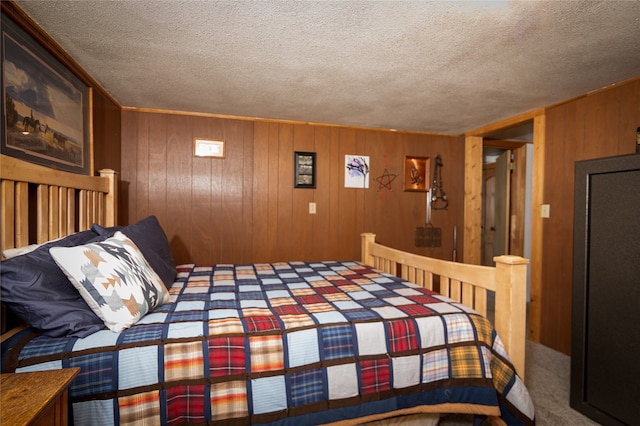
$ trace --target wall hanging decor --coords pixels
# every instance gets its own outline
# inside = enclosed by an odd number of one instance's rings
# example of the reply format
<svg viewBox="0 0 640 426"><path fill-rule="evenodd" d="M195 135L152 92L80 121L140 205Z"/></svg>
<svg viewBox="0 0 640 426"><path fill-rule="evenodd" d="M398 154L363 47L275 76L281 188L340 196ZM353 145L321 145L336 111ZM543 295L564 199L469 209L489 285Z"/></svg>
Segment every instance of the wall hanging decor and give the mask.
<svg viewBox="0 0 640 426"><path fill-rule="evenodd" d="M90 89L46 49L4 14L2 14L2 89L3 97L2 102L3 132L1 140L0 151L4 154L24 160L67 171L85 174L92 173L90 160L91 156L89 112Z"/></svg>
<svg viewBox="0 0 640 426"><path fill-rule="evenodd" d="M389 173L388 168L388 164L387 157L385 154L384 159L384 166L385 168L383 174L375 178L378 183L378 193L385 189L390 192L392 190L391 185L398 175L397 174Z"/></svg>
<svg viewBox="0 0 640 426"><path fill-rule="evenodd" d="M345 188L369 188L369 156L345 155Z"/></svg>
<svg viewBox="0 0 640 426"><path fill-rule="evenodd" d="M434 171L433 180L430 193L431 193L432 208L435 210L442 210L447 208L448 204L448 200L445 192L443 188L442 173L443 161L438 153L435 158L435 166Z"/></svg>
<svg viewBox="0 0 640 426"><path fill-rule="evenodd" d="M404 186L404 191L426 192L430 189L427 183L429 174L429 157L422 157L406 156L405 159Z"/></svg>
<svg viewBox="0 0 640 426"><path fill-rule="evenodd" d="M220 140L207 139L203 138L194 138L194 156L201 157L225 158L225 145L224 141Z"/></svg>
<svg viewBox="0 0 640 426"><path fill-rule="evenodd" d="M316 152L294 152L294 188L316 188Z"/></svg>
<svg viewBox="0 0 640 426"><path fill-rule="evenodd" d="M442 241L442 228L434 226L431 221L432 203L431 190L429 190L426 195L426 221L424 225L416 228L414 232L414 243L416 247L441 247Z"/></svg>

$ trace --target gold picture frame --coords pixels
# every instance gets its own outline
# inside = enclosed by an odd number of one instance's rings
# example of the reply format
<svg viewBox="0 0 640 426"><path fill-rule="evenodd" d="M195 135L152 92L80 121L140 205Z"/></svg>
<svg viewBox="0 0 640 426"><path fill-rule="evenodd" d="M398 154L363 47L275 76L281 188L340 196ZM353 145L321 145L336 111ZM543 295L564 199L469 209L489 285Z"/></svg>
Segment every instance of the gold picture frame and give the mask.
<svg viewBox="0 0 640 426"><path fill-rule="evenodd" d="M203 138L194 138L194 156L199 157L221 158L225 158L225 142L222 140L218 140Z"/></svg>
<svg viewBox="0 0 640 426"><path fill-rule="evenodd" d="M404 191L419 192L428 192L430 187L429 183L430 165L430 158L428 157L405 156L404 187Z"/></svg>

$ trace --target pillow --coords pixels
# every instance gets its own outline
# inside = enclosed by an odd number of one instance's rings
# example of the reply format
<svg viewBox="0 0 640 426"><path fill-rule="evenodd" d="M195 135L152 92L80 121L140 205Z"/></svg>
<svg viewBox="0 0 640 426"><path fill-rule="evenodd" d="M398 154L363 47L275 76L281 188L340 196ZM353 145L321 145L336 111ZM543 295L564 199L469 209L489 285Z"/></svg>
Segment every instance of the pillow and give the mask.
<svg viewBox="0 0 640 426"><path fill-rule="evenodd" d="M16 248L6 249L2 251L3 259L8 259L25 254L29 253L42 246L44 244L33 244L25 246Z"/></svg>
<svg viewBox="0 0 640 426"><path fill-rule="evenodd" d="M4 259L8 259L25 254L32 252L43 245L61 240L66 237L61 237L56 239L48 241L44 243L38 244L31 244L26 246L15 248L5 249L2 253ZM97 233L94 234L98 235Z"/></svg>
<svg viewBox="0 0 640 426"><path fill-rule="evenodd" d="M68 247L106 239L91 231L87 230L42 245L31 252L1 262L0 269L1 290L0 295L3 302L23 321L35 329L50 337L59 337L63 336L84 337L105 327L102 320L94 314L52 258L48 249L54 246Z"/></svg>
<svg viewBox="0 0 640 426"><path fill-rule="evenodd" d="M148 312L169 301L169 293L162 281L154 271L133 241L118 230L113 236L103 241L72 247L51 247L50 254L97 316L101 318L106 326L113 331L119 332L134 324Z"/></svg>
<svg viewBox="0 0 640 426"><path fill-rule="evenodd" d="M168 239L159 222L155 216L150 216L131 225L124 227L119 226L108 228L104 228L96 224L92 225L92 230L98 235L110 237L118 230L130 238L140 250L153 269L162 280L167 288L171 287L177 274L176 265L171 253Z"/></svg>

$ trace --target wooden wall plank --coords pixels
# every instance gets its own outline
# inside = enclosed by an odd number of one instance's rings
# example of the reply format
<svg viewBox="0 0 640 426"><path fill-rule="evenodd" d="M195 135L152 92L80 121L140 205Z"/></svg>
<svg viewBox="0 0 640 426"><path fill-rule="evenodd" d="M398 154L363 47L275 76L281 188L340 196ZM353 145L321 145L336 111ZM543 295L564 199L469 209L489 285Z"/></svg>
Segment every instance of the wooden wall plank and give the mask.
<svg viewBox="0 0 640 426"><path fill-rule="evenodd" d="M242 196L244 155L243 132L243 123L236 120L223 120L222 125L222 137L227 148L225 158L217 160L214 165L221 170L215 186L220 192L216 198L220 201L220 207L223 219L219 224L220 261L228 263L242 258L244 242L244 228L242 211L243 207ZM215 216L212 220L216 220Z"/></svg>
<svg viewBox="0 0 640 426"><path fill-rule="evenodd" d="M439 250L433 249L427 250L424 254L434 257L439 257L447 259L452 259L453 253L453 236L454 226L457 226L457 244L461 245L462 238L461 237L464 226L464 207L458 198L462 196L460 188L464 187L464 178L463 174L455 173L458 166L456 159L464 156L464 142L462 137L458 143L450 143L446 138L439 136L436 140L437 151L441 156L443 164L441 172L442 176L443 188L448 198L448 207L444 210L437 210L435 204L432 214L432 219L434 226L442 228L442 246ZM431 162L431 168L429 185L434 184L432 183L435 165L435 154ZM458 250L458 260L462 255L462 251Z"/></svg>
<svg viewBox="0 0 640 426"><path fill-rule="evenodd" d="M278 261L295 260L299 259L299 250L294 250L295 245L293 241L297 242L297 237L293 233L293 229L292 224L294 219L292 211L293 207L292 163L293 143L293 124L278 124L278 152L282 154L269 159L277 169L277 182L276 186L277 192L277 247L271 254L273 260ZM283 253L295 253L294 258L284 258Z"/></svg>
<svg viewBox="0 0 640 426"><path fill-rule="evenodd" d="M392 219L396 217L403 217L408 218L408 216L398 216L398 206L407 203L407 194L402 192L402 174L404 170L404 156L397 153L402 152L411 152L411 148L404 145L403 136L396 133L369 132L367 143L371 159L371 188L369 192L376 196L367 214L375 218L371 226L375 227L378 231L377 240L392 247L397 247L402 234L397 228L398 223ZM388 164L393 168L398 175L394 183L396 183L395 192L378 191L379 184L375 179L384 172L385 156Z"/></svg>
<svg viewBox="0 0 640 426"><path fill-rule="evenodd" d="M364 217L367 213L367 205L365 202L365 194L373 190L375 182L371 171L372 163L376 160L367 149L365 135L367 131L359 129L354 132L355 154L369 157L368 163L367 180L368 189L355 189L352 191L353 195L354 208L353 215L354 224L352 232L346 232L347 245L352 248L357 242L361 240L359 236L365 230L364 223Z"/></svg>
<svg viewBox="0 0 640 426"><path fill-rule="evenodd" d="M150 152L152 149L150 142L151 138L158 139L163 138L166 133L165 120L166 119L163 115L153 116L138 114L139 118L142 120L139 124L137 138L134 142L137 147L136 154L135 174L136 180L130 183L135 186L135 190L137 194L136 203L136 209L131 213L130 222L132 223L150 214L149 206L152 201L149 185L152 179L150 175ZM160 161L153 164L155 168L162 171L162 173L166 173L166 162ZM156 210L153 212L157 216L162 216L164 210L160 211ZM158 145L157 141L154 145Z"/></svg>
<svg viewBox="0 0 640 426"><path fill-rule="evenodd" d="M329 208L332 213L329 220L329 226L325 231L331 233L332 237L329 242L331 250L337 260L342 258L342 252L335 252L335 247L345 243L338 238L339 233L337 232L343 211L343 207L341 204L341 193L343 192L344 180L344 153L341 149L341 128L332 128L329 145L328 160L331 165L330 169L329 184Z"/></svg>
<svg viewBox="0 0 640 426"><path fill-rule="evenodd" d="M163 226L168 227L168 239L175 242L172 246L172 250L176 263L184 263L191 262L194 253L193 244L195 232L189 220L184 219L193 217L193 206L191 202L193 195L191 184L193 162L192 139L185 117L180 117L173 115L166 115L164 122L167 129L165 138L155 136L151 143L152 151L158 149L149 160L150 164L163 161L165 165L165 170L159 170L150 165L150 196L154 197L148 206L153 210L166 211L166 222L163 215L159 216L160 222ZM167 152L162 156L160 152Z"/></svg>
<svg viewBox="0 0 640 426"><path fill-rule="evenodd" d="M219 211L216 207L220 204L220 184L219 167L216 168L217 173L213 171L215 166L219 165L220 159L212 158L193 157L193 161L191 185L191 191L194 196L191 201L192 205L192 214L191 219L194 238L191 252L195 259L206 258L219 258L220 252L219 221L213 221L214 217L219 216ZM211 120L207 120L200 117L189 117L189 126L192 137L218 139L222 136L214 131L214 126L210 126ZM214 187L219 190L215 192Z"/></svg>
<svg viewBox="0 0 640 426"><path fill-rule="evenodd" d="M618 140L619 130L618 126L619 106L619 92L616 87L610 90L601 91L587 97L587 103L586 116L584 124L585 132L585 150L586 158L601 158L618 154Z"/></svg>
<svg viewBox="0 0 640 426"><path fill-rule="evenodd" d="M399 174L397 170L389 171L392 166L396 168L400 165L400 161L395 161L394 154L390 149L393 145L397 145L396 134L390 134L385 138L380 132L366 132L366 149L371 158L371 190L366 192L365 210L363 214L365 220L363 230L378 229L377 241L386 241L391 245L391 237L396 234L395 230L398 224L394 221L390 220L398 210L399 203L398 198L401 193L401 186L398 179L388 185L388 178L382 180L382 176L385 172ZM392 190L391 192L386 185L390 186ZM390 142L385 144L386 139Z"/></svg>
<svg viewBox="0 0 640 426"><path fill-rule="evenodd" d="M564 175L562 171L564 159L564 144L547 144L545 152L546 156L546 169L556 171L545 179L544 203L551 206L551 217L542 219L545 243L550 243L543 253L543 263L549 265L543 269L542 279L543 287L542 304L548 308L542 318L542 328L548 330L545 336L545 340L549 346L558 347L558 331L559 311L563 308L560 301L554 295L555 291L548 289L549 283L553 282L556 276L562 276L562 265L555 262L549 262L549 259L562 258L564 249L563 245L562 224L562 213L563 181ZM548 139L561 141L564 137L564 121L565 105L547 112L547 119L546 134Z"/></svg>
<svg viewBox="0 0 640 426"><path fill-rule="evenodd" d="M317 207L317 213L313 219L313 230L315 245L315 253L319 259L331 259L333 258L331 241L325 235L330 228L331 219L335 210L331 205L332 190L331 181L332 173L337 173L336 167L331 160L331 152L332 146L331 141L333 129L326 126L313 126L314 136L314 151L316 152L317 170L317 182L316 189L313 190L313 197Z"/></svg>
<svg viewBox="0 0 640 426"><path fill-rule="evenodd" d="M267 162L268 166L268 172L267 179L268 185L266 189L267 199L267 220L266 229L267 235L267 246L265 253L258 253L258 258L264 261L275 261L278 257L279 227L278 218L279 220L279 178L278 169L279 163L278 159L279 147L279 125L276 123L269 123L268 143L269 149L267 157L261 160Z"/></svg>
<svg viewBox="0 0 640 426"><path fill-rule="evenodd" d="M338 161L342 166L338 186L338 200L339 218L337 222L337 227L332 229L331 232L335 232L335 238L337 255L339 259L348 259L353 256L348 248L353 246L351 242L353 235L358 235L359 233L356 227L356 215L361 213L356 208L357 193L364 190L360 188L345 188L345 174L347 173L345 159L345 155L364 155L364 153L357 148L356 129L340 129L339 133L338 152Z"/></svg>
<svg viewBox="0 0 640 426"><path fill-rule="evenodd" d="M118 217L120 224L125 224L132 223L129 218L130 214L136 211L139 198L145 198L140 202L147 202L148 196L138 193L136 184L138 181L137 170L137 154L139 149L139 145L143 143L141 133L141 128L146 130L146 127L140 122L144 119L148 119L150 115L129 111L122 111L122 139L121 150L122 154L120 176L120 199Z"/></svg>
<svg viewBox="0 0 640 426"><path fill-rule="evenodd" d="M254 128L253 123L247 122L243 122L243 130L242 134L243 142L243 151L242 160L243 164L242 199L242 232L243 248L240 260L233 260L243 263L251 263L253 251L253 244L252 237L254 233L253 222L253 207L255 204L253 197L254 167ZM222 240L221 244L225 243Z"/></svg>
<svg viewBox="0 0 640 426"><path fill-rule="evenodd" d="M415 225L424 222L425 194L404 193L400 176L394 183L388 198L380 198L374 178L384 172L384 158L386 153L390 171L401 175L406 152L419 156L435 157L436 152L443 152L450 167L443 170L444 179L452 184L447 189L455 197L449 209L441 213L441 219L449 234L455 217L461 217L463 190L453 184L463 182L463 168L452 165L462 163L462 138L300 124L225 119L210 117L124 111L123 120L123 184L130 187L121 206L129 223L155 213L166 232L176 261L203 263L217 262L246 263L299 259L304 260L358 259L360 247L359 233L368 231L387 236L388 242L404 250L423 251L412 244ZM293 182L293 154L295 150L317 152L317 189L295 189ZM369 188L344 188L345 154L370 156ZM203 131L209 137L225 139L227 154L225 159L199 159L193 157L192 138ZM450 237L442 248L432 248L429 255L450 257L452 242ZM309 201L317 202L317 215L308 215Z"/></svg>
<svg viewBox="0 0 640 426"><path fill-rule="evenodd" d="M413 135L407 134L401 134L399 138L401 149L396 154L396 158L399 164L398 177L400 190L403 191L399 195L399 201L397 209L397 213L400 217L413 218L411 232L402 232L397 229L391 230L394 236L391 243L393 247L408 245L415 246L415 228L426 225L426 201L427 193L423 192L419 192L405 191L404 189L407 184L405 180L405 161L407 156L412 157L425 157L429 158L429 172L427 178L429 182L434 158L437 153L436 146L429 155L422 155L417 153L415 142ZM415 247L415 253L424 254L433 248L425 248Z"/></svg>
<svg viewBox="0 0 640 426"><path fill-rule="evenodd" d="M573 252L570 243L573 239L574 189L575 183L574 179L575 161L632 153L636 150L633 137L640 121L638 79L628 83L597 92L553 107L546 110L545 158L544 203L551 203L551 217L543 220L543 236L540 252L542 273L540 294L532 292L532 297L540 297L539 312L540 323L539 342L570 355L571 337L571 322L572 268Z"/></svg>
<svg viewBox="0 0 640 426"><path fill-rule="evenodd" d="M584 126L579 125L584 121L586 100L582 99L565 105L564 111L563 130L564 149L561 154L565 163L560 165L562 172L562 195L559 204L554 206L553 210L557 211L553 216L559 216L561 221L558 245L562 247L562 241L573 241L574 198L575 168L566 166L566 162L571 160L577 161L584 150L585 139L584 134ZM565 302L572 299L572 287L573 269L565 265L573 265L573 251L563 248L554 262L561 265L560 275L556 277L560 284L555 291L550 292L557 300L555 308L558 312L557 335L557 344L552 347L564 353L570 353L571 347L571 328L565 325L571 323L572 305Z"/></svg>
<svg viewBox="0 0 640 426"><path fill-rule="evenodd" d="M271 125L265 122L255 122L254 129L253 166L252 192L253 204L251 208L252 212L252 218L251 229L255 231L252 234L252 258L262 262L267 260L264 255L268 250L270 233L268 232L269 226L269 200L269 162L265 159L269 159L269 137Z"/></svg>
<svg viewBox="0 0 640 426"><path fill-rule="evenodd" d="M102 169L110 169L118 171L122 169L121 154L123 144L122 143L121 112L119 106L114 103L99 90L92 90L93 104L93 138L94 168L96 172Z"/></svg>
<svg viewBox="0 0 640 426"><path fill-rule="evenodd" d="M171 199L168 193L170 186L167 180L182 179L184 174L190 172L191 167L191 150L187 150L179 146L179 138L186 137L185 128L187 124L187 120L175 120L172 115L160 114L149 117L148 124L138 160L138 175L143 186L137 189L148 193L148 203L138 203L138 209L135 221L153 214L157 217L160 223L172 223L180 219L170 213ZM187 186L179 193L180 197L186 192ZM175 229L170 231L175 234Z"/></svg>
<svg viewBox="0 0 640 426"><path fill-rule="evenodd" d="M447 192L452 204L458 200L458 206L452 214L454 222L450 230L452 245L451 249L453 254L453 239L454 227L457 234L456 249L457 250L456 257L457 261L461 261L464 250L464 194L456 194L450 190L463 192L458 188L464 188L464 175L456 172L459 164L457 159L464 158L465 152L465 139L462 134L455 143L451 143L446 139L442 142L448 147L450 156L448 160L449 165L445 171L445 175L447 180Z"/></svg>
<svg viewBox="0 0 640 426"><path fill-rule="evenodd" d="M636 133L638 128L640 128L640 102L637 100L640 99L640 79L637 79L624 86L618 88L621 92L619 97L620 102L618 128L620 129L618 136L618 148L617 155L621 155L633 152L636 148Z"/></svg>
<svg viewBox="0 0 640 426"><path fill-rule="evenodd" d="M321 234L316 233L315 224L318 214L309 214L309 202L315 202L315 195L316 189L302 188L294 188L292 191L292 233L291 238L294 246L298 246L300 248L297 259L302 260L311 260L314 254L314 248ZM291 166L285 168L285 175L287 171L291 172L288 178L290 187L294 187L294 157L293 153L296 151L305 152L315 152L314 133L314 128L310 126L298 124L293 126L293 137L292 141L293 145L290 158ZM322 206L326 210L319 213L323 215L327 215L326 206ZM311 244L299 244L298 241L307 241ZM286 159L286 154L284 151L282 157ZM317 163L317 152L316 154L316 165Z"/></svg>

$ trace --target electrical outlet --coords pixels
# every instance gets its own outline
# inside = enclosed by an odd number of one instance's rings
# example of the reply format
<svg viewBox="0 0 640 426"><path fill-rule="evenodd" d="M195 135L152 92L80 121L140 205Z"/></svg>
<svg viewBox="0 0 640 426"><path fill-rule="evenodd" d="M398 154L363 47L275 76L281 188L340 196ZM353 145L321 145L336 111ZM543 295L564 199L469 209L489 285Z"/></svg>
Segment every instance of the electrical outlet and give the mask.
<svg viewBox="0 0 640 426"><path fill-rule="evenodd" d="M541 207L541 218L549 218L550 216L550 205L548 204L542 204Z"/></svg>
<svg viewBox="0 0 640 426"><path fill-rule="evenodd" d="M316 214L316 203L314 202L310 202L309 205L309 214Z"/></svg>

